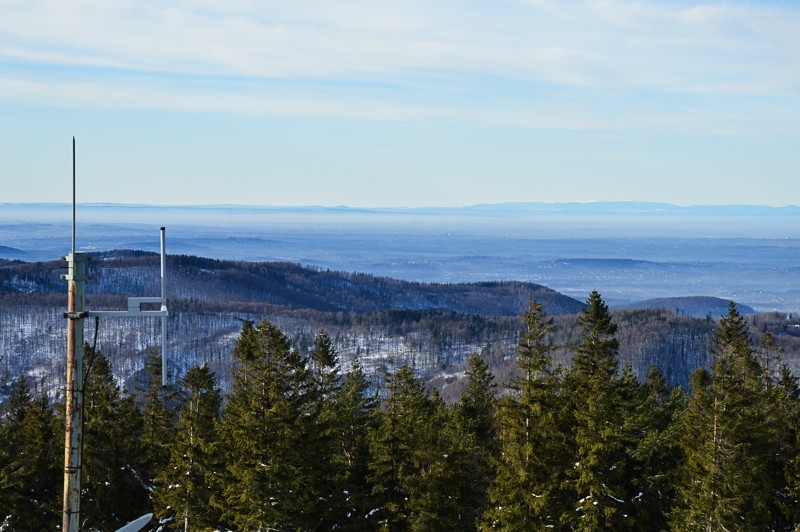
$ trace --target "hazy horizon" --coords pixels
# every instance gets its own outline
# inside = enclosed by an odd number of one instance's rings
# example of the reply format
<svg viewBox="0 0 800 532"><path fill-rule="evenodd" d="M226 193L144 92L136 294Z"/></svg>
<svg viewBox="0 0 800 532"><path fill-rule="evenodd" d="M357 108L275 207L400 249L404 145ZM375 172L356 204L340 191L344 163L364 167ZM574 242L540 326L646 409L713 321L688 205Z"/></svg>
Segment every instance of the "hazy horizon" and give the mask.
<svg viewBox="0 0 800 532"><path fill-rule="evenodd" d="M304 207L200 206L171 207L165 206L78 205L77 250L86 252L119 249L159 250L158 229L166 225L167 252L231 260L292 262L324 269L361 272L423 282L462 282L513 280L534 281L581 300L595 288L613 305L658 297L711 296L732 299L761 310L795 311L800 307L800 240L797 233L800 207L666 207L660 203L568 205L510 204L443 209L365 209ZM71 238L71 204L10 206L0 209L0 247L0 257L27 260L54 260L69 250Z"/></svg>
<svg viewBox="0 0 800 532"><path fill-rule="evenodd" d="M663 206L681 209L704 208L721 208L725 207L779 209L800 207L800 204L790 203L769 204L765 203L676 203L664 201L624 200L612 200L562 201L517 201L485 202L449 205L435 204L426 204L413 206L397 204L385 206L368 204L330 204L318 203L314 204L258 203L172 203L146 202L80 201L75 202L78 207L114 207L203 208L238 208L293 209L321 208L326 209L358 209L382 211L395 209L400 210L420 210L431 209L452 210L485 207L516 206L578 206L583 207L600 206L640 206L653 208ZM0 202L0 206L38 206L71 207L72 203L68 201L19 201L17 202Z"/></svg>

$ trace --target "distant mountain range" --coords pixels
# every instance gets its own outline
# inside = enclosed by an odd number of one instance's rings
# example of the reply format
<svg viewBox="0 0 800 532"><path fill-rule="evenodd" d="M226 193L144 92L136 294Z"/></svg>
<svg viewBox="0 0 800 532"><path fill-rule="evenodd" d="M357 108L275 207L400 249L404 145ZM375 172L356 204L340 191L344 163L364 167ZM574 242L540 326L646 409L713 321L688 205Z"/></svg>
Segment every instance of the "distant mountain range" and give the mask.
<svg viewBox="0 0 800 532"><path fill-rule="evenodd" d="M424 215L428 214L449 215L553 215L668 216L718 216L722 217L777 216L800 216L800 206L795 205L777 206L751 205L695 205L685 206L656 202L619 201L615 202L519 202L492 204L480 204L458 207L384 207L312 206L231 205L227 204L207 205L157 205L102 203L86 203L78 205L79 217L113 214L113 218L127 218L129 213L167 212L176 215L196 213L231 213L245 215L277 213L323 214L363 214ZM35 211L48 213L69 219L71 215L71 203L0 203L0 221Z"/></svg>
<svg viewBox="0 0 800 532"><path fill-rule="evenodd" d="M520 214L546 213L553 214L631 215L670 215L713 216L800 216L800 206L790 205L780 207L752 205L702 205L680 206L666 203L650 202L629 202L575 202L553 203L529 202L476 205L462 208L466 211L485 212L502 212Z"/></svg>

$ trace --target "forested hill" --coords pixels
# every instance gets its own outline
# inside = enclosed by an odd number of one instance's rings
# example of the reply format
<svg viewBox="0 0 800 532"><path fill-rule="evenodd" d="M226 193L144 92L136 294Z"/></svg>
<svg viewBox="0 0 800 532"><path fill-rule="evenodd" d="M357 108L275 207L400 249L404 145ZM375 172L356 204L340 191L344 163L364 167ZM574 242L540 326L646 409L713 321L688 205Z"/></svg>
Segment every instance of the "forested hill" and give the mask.
<svg viewBox="0 0 800 532"><path fill-rule="evenodd" d="M327 330L346 367L357 356L371 380L379 383L387 366L408 363L417 375L440 387L443 398L456 399L462 364L471 353L480 353L501 381L507 381L515 371L513 356L523 314L531 296L541 302L549 315L556 315L554 341L562 347L555 352L557 363L568 367L573 356L570 347L580 340L577 316L583 304L537 284L514 282L459 284L424 284L362 274L323 271L287 263L257 263L215 260L188 256L168 256L168 288L170 315L168 326L170 371L177 378L194 365L207 363L216 373L224 390L230 388L231 352L245 319L258 322L266 318L281 328L301 353L307 354L318 331ZM66 271L64 262L30 263L7 261L0 264L0 374L47 376L47 392L58 395L63 377L63 347L66 340L62 315L66 299L66 283L58 276ZM708 364L710 339L715 329L715 316L703 311L701 319L691 317L678 300L665 300L664 310L622 310L612 313L619 326L620 361L631 363L635 374L643 379L652 363L661 369L670 385L686 385L691 372ZM91 253L86 303L89 309L124 309L126 296L156 296L160 291L158 255L134 251ZM97 332L97 347L110 358L120 383L138 378L146 353L160 345L160 324L155 320L127 319L106 319L87 325ZM787 364L794 369L800 367L800 325L794 317L772 313L747 318L754 340L770 331Z"/></svg>
<svg viewBox="0 0 800 532"><path fill-rule="evenodd" d="M483 316L519 316L525 309L532 294L551 315L578 313L583 303L540 285L517 281L452 284L421 283L357 273L348 273L316 269L290 263L228 261L180 255L167 257L168 295L173 298L207 301L255 302L322 311L376 312L397 309L427 310L440 309ZM158 254L127 250L89 254L88 272L92 279L87 285L87 294L126 295L157 295L159 288ZM0 293L63 294L67 286L58 276L65 271L65 262L20 263L8 262L0 265Z"/></svg>
<svg viewBox="0 0 800 532"><path fill-rule="evenodd" d="M625 308L644 308L667 309L674 310L677 315L686 315L700 318L710 315L715 317L723 315L727 312L729 301L721 298L705 296L691 296L689 297L655 298L642 301L629 305ZM741 315L749 315L756 314L756 310L749 306L738 303L737 308Z"/></svg>

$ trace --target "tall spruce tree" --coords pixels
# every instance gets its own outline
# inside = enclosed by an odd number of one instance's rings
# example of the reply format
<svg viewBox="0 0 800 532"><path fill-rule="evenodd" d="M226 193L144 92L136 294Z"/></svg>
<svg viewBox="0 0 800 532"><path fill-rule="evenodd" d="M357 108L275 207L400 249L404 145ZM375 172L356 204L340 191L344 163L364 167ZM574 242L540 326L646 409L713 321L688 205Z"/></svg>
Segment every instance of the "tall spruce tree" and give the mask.
<svg viewBox="0 0 800 532"><path fill-rule="evenodd" d="M219 458L219 448L217 436L217 427L221 405L221 395L214 373L205 365L190 368L181 379L182 398L176 437L170 449L170 457L167 467L163 468L157 479L157 488L153 494L155 514L162 520L166 529L183 531L212 528L219 522L219 511L211 503L217 486L216 471L223 465Z"/></svg>
<svg viewBox="0 0 800 532"><path fill-rule="evenodd" d="M245 322L233 353L234 360L232 389L224 408L221 437L226 450L227 475L223 480L224 491L220 509L227 525L242 530L265 529L316 529L322 520L316 512L320 494L308 488L315 485L314 464L308 460L310 435L311 397L308 372L305 362L285 335L272 323L264 320L256 326L250 321Z"/></svg>
<svg viewBox="0 0 800 532"><path fill-rule="evenodd" d="M511 395L501 399L498 419L500 453L496 466L496 476L489 492L490 504L484 516L484 527L506 530L530 530L557 526L568 501L562 488L567 462L571 456L568 435L565 431L564 405L560 396L560 373L552 369L552 355L553 345L550 338L553 328L553 319L546 316L541 304L532 299L523 318L523 328L520 332L517 354L520 375L510 381Z"/></svg>
<svg viewBox="0 0 800 532"><path fill-rule="evenodd" d="M442 489L444 485L443 479L451 472L446 463L445 439L441 438L441 424L444 418L441 402L432 400L426 394L422 382L415 378L411 369L406 364L387 379L386 411L382 413L379 426L372 434L370 444L371 461L369 479L373 486L373 494L378 505L373 519L377 520L382 530L404 530L410 528L421 530L439 529L443 524L440 518L446 514L451 515L452 507L443 508L439 503L444 503Z"/></svg>
<svg viewBox="0 0 800 532"><path fill-rule="evenodd" d="M631 495L629 509L637 530L666 530L668 526L668 513L674 500L673 481L680 456L674 420L677 413L683 408L685 397L680 389L674 390L669 387L660 371L654 366L650 368L646 381L642 383L635 380L630 364L623 369L621 403L624 420L624 436L628 457L626 474L627 492Z"/></svg>
<svg viewBox="0 0 800 532"><path fill-rule="evenodd" d="M176 432L177 414L175 407L176 400L174 387L170 384L162 385L162 359L157 350L153 349L147 356L144 366L144 377L139 384L140 388L139 393L144 397L144 407L142 413L143 426L141 443L143 451L142 473L150 484L162 472L170 458L170 450L173 446Z"/></svg>
<svg viewBox="0 0 800 532"><path fill-rule="evenodd" d="M320 518L319 528L324 529L331 529L337 526L342 516L341 510L345 505L346 496L337 484L342 474L340 468L342 464L337 460L339 452L337 434L340 421L340 413L337 407L338 399L341 389L341 379L339 375L339 360L338 355L328 334L324 331L319 331L308 357L310 385L310 409L307 416L306 443L308 450L306 460L312 464L316 474L309 479L315 484L307 486L308 490L318 495L316 508L309 510Z"/></svg>
<svg viewBox="0 0 800 532"><path fill-rule="evenodd" d="M691 381L692 392L681 423L681 446L684 456L681 474L676 486L676 504L672 514L671 524L674 530L751 530L768 529L771 523L772 475L771 463L777 450L775 433L768 421L766 397L761 367L754 355L746 325L735 306L731 301L728 314L722 318L712 346L713 361L710 371L699 369L693 375Z"/></svg>
<svg viewBox="0 0 800 532"><path fill-rule="evenodd" d="M597 291L592 291L578 320L581 331L581 341L575 348L575 353L566 382L574 420L575 455L573 467L568 470L569 480L567 484L575 493L575 504L564 514L564 518L577 530L622 530L633 527L633 511L631 500L636 494L629 491L626 475L629 465L626 445L625 422L627 416L624 410L621 392L624 383L618 376L618 342L615 337L616 329L607 306Z"/></svg>
<svg viewBox="0 0 800 532"><path fill-rule="evenodd" d="M474 523L465 522L462 512L464 508L456 488L463 480L460 460L458 460L458 451L463 443L457 430L456 411L454 405L446 405L439 394L437 389L433 387L430 399L433 408L432 415L418 438L418 447L415 451L415 462L418 473L411 484L413 496L409 501L411 512L411 529L420 531L458 529L473 529Z"/></svg>
<svg viewBox="0 0 800 532"><path fill-rule="evenodd" d="M81 515L84 529L114 530L150 510L149 495L151 486L141 474L143 459L141 447L142 419L134 399L121 392L112 373L108 359L100 352L93 353L87 344L85 351L93 363L88 373L84 393L84 428Z"/></svg>
<svg viewBox="0 0 800 532"><path fill-rule="evenodd" d="M770 465L773 497L770 502L769 512L772 517L771 530L792 530L800 521L800 505L795 477L796 458L800 449L798 438L800 431L800 390L797 379L782 360L782 352L771 333L766 332L763 337L760 352L757 357L762 367L765 397L764 405L767 421L774 431L777 449Z"/></svg>
<svg viewBox="0 0 800 532"><path fill-rule="evenodd" d="M62 470L59 466L63 461L63 424L60 428L44 393L35 397L28 388L28 380L22 375L12 383L6 414L0 421L0 530L4 526L11 530L40 530L53 529L60 520L60 510Z"/></svg>
<svg viewBox="0 0 800 532"><path fill-rule="evenodd" d="M457 498L458 508L455 526L460 529L468 529L479 524L488 503L488 489L494 477L493 461L499 450L496 416L497 401L496 396L497 386L490 370L480 355L474 354L467 360L466 385L460 396L460 401L454 408L452 425L453 429L451 455L455 470L451 491L453 497Z"/></svg>
<svg viewBox="0 0 800 532"><path fill-rule="evenodd" d="M774 482L774 493L776 494L771 511L773 518L772 529L777 530L795 529L800 523L800 386L797 378L784 363L779 363L774 385L769 391L773 407L770 423L776 430L778 446L771 477Z"/></svg>
<svg viewBox="0 0 800 532"><path fill-rule="evenodd" d="M334 403L337 452L334 458L337 472L337 484L344 498L337 519L338 528L350 530L374 530L368 515L375 506L372 495L372 486L368 479L370 459L369 448L369 435L375 428L379 403L376 395L370 392L370 385L357 358L355 358Z"/></svg>

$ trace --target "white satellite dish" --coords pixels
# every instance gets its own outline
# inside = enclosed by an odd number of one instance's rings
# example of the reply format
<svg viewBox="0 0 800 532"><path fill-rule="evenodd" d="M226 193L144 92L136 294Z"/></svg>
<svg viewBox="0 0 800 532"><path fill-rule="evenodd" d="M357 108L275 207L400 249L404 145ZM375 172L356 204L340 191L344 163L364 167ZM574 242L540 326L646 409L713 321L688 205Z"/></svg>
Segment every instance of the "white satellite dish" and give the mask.
<svg viewBox="0 0 800 532"><path fill-rule="evenodd" d="M138 532L152 520L153 514L149 513L137 519L118 529L116 532Z"/></svg>

